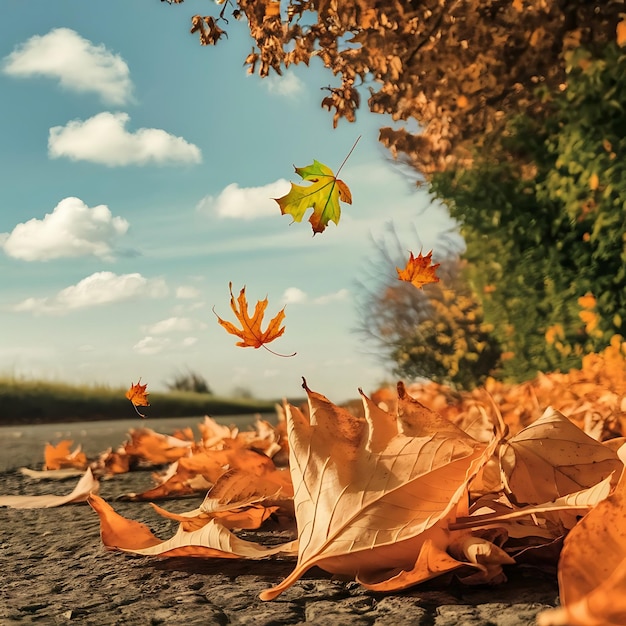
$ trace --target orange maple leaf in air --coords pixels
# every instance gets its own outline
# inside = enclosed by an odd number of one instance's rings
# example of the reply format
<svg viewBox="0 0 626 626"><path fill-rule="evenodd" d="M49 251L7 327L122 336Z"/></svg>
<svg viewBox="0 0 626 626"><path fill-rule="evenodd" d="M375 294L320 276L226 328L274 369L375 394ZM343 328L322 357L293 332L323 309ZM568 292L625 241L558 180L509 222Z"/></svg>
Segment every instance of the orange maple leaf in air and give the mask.
<svg viewBox="0 0 626 626"><path fill-rule="evenodd" d="M285 317L284 308L271 320L265 330L260 329L268 302L267 298L257 301L252 317L248 313L248 304L245 294L245 285L241 290L237 299L233 296L232 283L229 283L231 309L241 324L241 329L221 318L215 313L219 323L230 333L240 338L236 345L242 347L264 348L269 351L277 354L267 348L266 344L280 337L285 332L285 327L281 325ZM292 355L277 355L281 356L294 356Z"/></svg>
<svg viewBox="0 0 626 626"><path fill-rule="evenodd" d="M432 283L439 282L439 278L436 275L435 271L441 264L432 264L432 249L425 257L420 252L418 256L414 258L413 252L410 253L410 257L404 269L396 268L398 275L398 279L404 281L412 283L415 287L420 288L427 284Z"/></svg>
<svg viewBox="0 0 626 626"><path fill-rule="evenodd" d="M125 395L131 402L137 413L143 418L145 417L137 408L137 406L150 406L147 396L148 396L148 392L146 392L147 384L141 386L141 379L139 379L137 384L131 383L131 386Z"/></svg>

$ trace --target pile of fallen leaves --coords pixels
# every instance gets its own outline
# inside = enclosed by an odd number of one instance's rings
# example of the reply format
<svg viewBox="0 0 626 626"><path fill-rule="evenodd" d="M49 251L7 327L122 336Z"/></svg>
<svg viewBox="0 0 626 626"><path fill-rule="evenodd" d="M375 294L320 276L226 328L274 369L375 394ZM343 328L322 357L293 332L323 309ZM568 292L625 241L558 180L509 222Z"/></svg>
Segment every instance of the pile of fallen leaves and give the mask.
<svg viewBox="0 0 626 626"><path fill-rule="evenodd" d="M79 448L71 451L70 441L46 447L44 474L75 472L83 476L68 496L0 496L0 505L21 507L48 506L87 500L100 517L102 540L107 549L160 557L187 556L210 558L297 558L292 574L260 595L263 600L273 600L314 565L371 589L390 593L442 575L454 575L465 584L504 584L508 567L530 566L556 572L557 563L562 607L541 614L540 624L626 624L626 488L624 426L626 373L621 342L615 341L604 353L586 357L582 370L543 375L526 384L510 386L493 381L471 393L458 394L434 384L376 391L369 397L361 392L361 409L341 407L303 385L309 399L305 407L279 406L276 427L258 418L252 430L242 432L205 417L198 439L190 428L165 436L146 427L130 431L128 440L117 449L107 450L89 462ZM127 493L124 499L152 501L197 493L207 494L199 507L179 515L153 505L157 513L180 523L175 535L162 541L143 524L122 517L97 494L98 479L153 465L155 487L142 493ZM260 529L269 518L293 530L295 540L268 546L241 538L239 529Z"/></svg>

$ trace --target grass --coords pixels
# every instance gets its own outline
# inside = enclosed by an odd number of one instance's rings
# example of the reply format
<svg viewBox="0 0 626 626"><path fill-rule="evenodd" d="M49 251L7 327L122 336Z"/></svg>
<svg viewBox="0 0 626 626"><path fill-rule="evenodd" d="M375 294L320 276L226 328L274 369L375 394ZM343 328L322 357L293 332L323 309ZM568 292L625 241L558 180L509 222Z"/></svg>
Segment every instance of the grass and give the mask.
<svg viewBox="0 0 626 626"><path fill-rule="evenodd" d="M72 385L64 383L35 380L23 380L12 377L0 377L0 425L50 423L132 418L136 415L131 403L124 397L127 389L96 385ZM141 412L152 418L165 417L190 417L208 415L213 416L273 412L275 402L244 398L228 398L206 393L174 391L165 393L149 393L150 407L140 407Z"/></svg>

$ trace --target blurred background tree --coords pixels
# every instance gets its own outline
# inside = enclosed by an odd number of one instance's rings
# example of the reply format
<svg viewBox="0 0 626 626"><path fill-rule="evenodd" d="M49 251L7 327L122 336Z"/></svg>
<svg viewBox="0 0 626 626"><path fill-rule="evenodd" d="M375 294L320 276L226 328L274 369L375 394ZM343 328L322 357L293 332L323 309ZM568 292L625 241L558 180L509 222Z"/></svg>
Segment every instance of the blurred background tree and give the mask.
<svg viewBox="0 0 626 626"><path fill-rule="evenodd" d="M358 307L359 324L357 331L365 340L365 345L374 347L376 355L390 365L393 374L404 379L428 379L460 389L470 389L482 383L488 375L496 375L500 364L500 349L489 324L485 323L481 305L469 287L465 274L466 262L458 258L452 241L441 260L437 273L439 281L417 290L412 284L398 280L395 267L402 267L406 261L406 253L395 229L390 225L388 236L375 242L376 254L370 262L369 275L358 283Z"/></svg>

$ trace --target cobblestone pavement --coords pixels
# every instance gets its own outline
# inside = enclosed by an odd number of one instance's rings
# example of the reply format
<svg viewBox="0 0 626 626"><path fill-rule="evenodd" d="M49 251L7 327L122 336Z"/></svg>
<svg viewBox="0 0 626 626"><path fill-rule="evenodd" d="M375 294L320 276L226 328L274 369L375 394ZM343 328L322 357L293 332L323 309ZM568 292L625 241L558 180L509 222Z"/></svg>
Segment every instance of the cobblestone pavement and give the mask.
<svg viewBox="0 0 626 626"><path fill-rule="evenodd" d="M86 503L49 509L19 510L0 508L0 625L10 626L26 624L145 625L201 625L252 624L256 626L315 624L322 626L476 626L480 625L517 626L534 624L536 613L557 603L558 589L554 579L536 570L511 569L509 583L496 587L466 587L452 580L436 580L399 594L370 593L355 583L335 581L327 573L315 568L293 587L272 602L262 602L257 595L283 578L291 571L293 561L255 561L192 559L152 559L105 551L100 543L98 517ZM100 494L124 516L144 522L161 538L172 536L176 524L157 515L147 503L114 502L116 495L151 487L150 472L137 472L102 482ZM15 471L0 473L0 494L69 493L76 479L65 482L36 482ZM200 498L162 502L165 508L179 513L198 506Z"/></svg>

